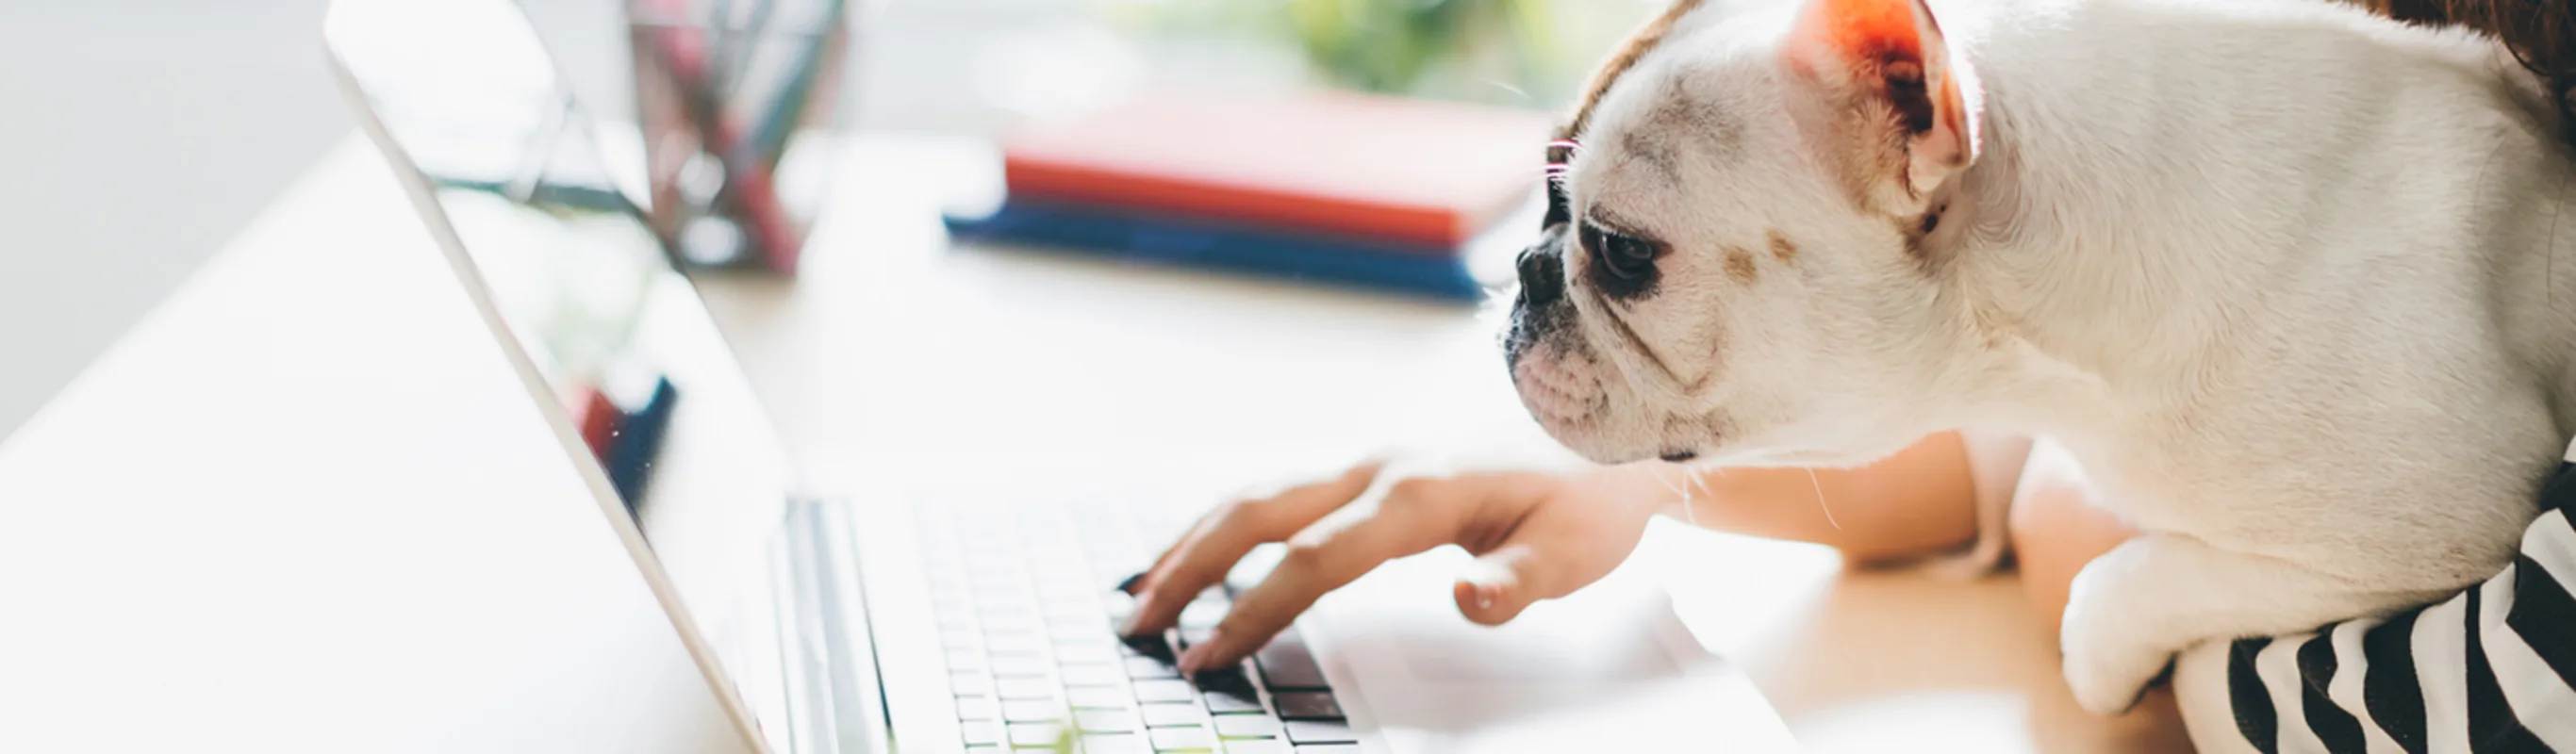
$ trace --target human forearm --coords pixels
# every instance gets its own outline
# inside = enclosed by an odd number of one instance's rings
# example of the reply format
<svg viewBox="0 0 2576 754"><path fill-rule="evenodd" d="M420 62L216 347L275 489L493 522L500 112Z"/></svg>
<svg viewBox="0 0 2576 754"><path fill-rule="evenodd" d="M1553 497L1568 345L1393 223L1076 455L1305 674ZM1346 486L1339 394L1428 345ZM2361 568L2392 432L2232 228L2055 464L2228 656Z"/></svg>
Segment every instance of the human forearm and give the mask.
<svg viewBox="0 0 2576 754"><path fill-rule="evenodd" d="M1649 496L1663 504L1674 516L1715 530L1833 546L1860 563L1899 560L1958 547L1976 536L1974 493L1961 443L1955 434L1941 433L1868 466L1843 469L1689 467L1655 463L1626 465L1592 471L1579 483L1591 485L1603 495Z"/></svg>

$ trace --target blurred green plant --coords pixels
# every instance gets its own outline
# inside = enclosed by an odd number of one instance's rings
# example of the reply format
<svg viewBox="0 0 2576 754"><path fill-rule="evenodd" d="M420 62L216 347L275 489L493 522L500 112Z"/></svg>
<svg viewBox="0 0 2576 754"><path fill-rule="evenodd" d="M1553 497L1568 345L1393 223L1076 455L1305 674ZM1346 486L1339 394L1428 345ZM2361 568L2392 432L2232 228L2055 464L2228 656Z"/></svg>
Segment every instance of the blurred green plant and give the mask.
<svg viewBox="0 0 2576 754"><path fill-rule="evenodd" d="M1145 0L1096 0L1111 17L1173 33L1240 33L1289 43L1323 81L1338 86L1367 91L1551 108L1565 101L1586 75L1592 60L1660 4L1641 0Z"/></svg>
<svg viewBox="0 0 2576 754"><path fill-rule="evenodd" d="M1307 59L1340 84L1373 91L1403 92L1418 87L1435 62L1497 58L1501 72L1525 83L1539 76L1553 47L1546 19L1551 0L1287 0L1283 7Z"/></svg>

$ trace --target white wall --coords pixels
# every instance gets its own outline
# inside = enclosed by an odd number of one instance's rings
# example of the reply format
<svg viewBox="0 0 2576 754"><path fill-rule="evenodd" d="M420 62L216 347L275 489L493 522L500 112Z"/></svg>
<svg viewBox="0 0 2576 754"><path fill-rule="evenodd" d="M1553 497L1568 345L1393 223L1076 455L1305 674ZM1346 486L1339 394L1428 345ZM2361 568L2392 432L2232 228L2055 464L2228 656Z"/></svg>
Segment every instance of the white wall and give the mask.
<svg viewBox="0 0 2576 754"><path fill-rule="evenodd" d="M321 0L214 3L197 0L9 0L0 3L0 286L0 437L10 432L309 163L332 137L350 127L317 61Z"/></svg>

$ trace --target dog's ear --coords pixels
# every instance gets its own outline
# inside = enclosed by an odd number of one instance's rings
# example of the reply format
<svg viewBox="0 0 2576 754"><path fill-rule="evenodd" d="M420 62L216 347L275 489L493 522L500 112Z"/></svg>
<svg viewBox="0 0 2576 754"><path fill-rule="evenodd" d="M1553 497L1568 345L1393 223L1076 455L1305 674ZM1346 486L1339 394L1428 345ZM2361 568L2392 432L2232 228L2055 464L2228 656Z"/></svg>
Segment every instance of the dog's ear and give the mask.
<svg viewBox="0 0 2576 754"><path fill-rule="evenodd" d="M1894 178L1913 196L1922 196L1973 161L1977 148L1975 104L1981 100L1964 60L1954 58L1930 10L1919 0L1807 0L1782 51L1793 77L1821 91L1846 117L1836 119L1838 127L1860 131L1849 134L1876 178Z"/></svg>

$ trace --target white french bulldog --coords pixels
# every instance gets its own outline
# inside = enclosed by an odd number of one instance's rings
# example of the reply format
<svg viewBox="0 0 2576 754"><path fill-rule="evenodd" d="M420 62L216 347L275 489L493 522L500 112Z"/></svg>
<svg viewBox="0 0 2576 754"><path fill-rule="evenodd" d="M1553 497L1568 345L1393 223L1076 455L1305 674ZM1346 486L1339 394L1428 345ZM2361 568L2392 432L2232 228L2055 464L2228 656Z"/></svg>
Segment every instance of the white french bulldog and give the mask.
<svg viewBox="0 0 2576 754"><path fill-rule="evenodd" d="M1555 439L1598 462L1697 457L1724 464L1861 464L1937 430L1968 428L2050 436L2077 455L2107 505L2145 532L2082 571L2062 628L2066 679L2088 710L2124 710L2178 653L2204 640L2290 632L2425 602L2492 575L2510 560L2543 479L2576 429L2576 222L2571 176L2548 103L2491 41L2410 27L2321 0L1682 0L1605 65L1575 116L1546 240L1526 254L1506 352L1523 402ZM2183 698L2223 698L2222 678L2177 678Z"/></svg>

